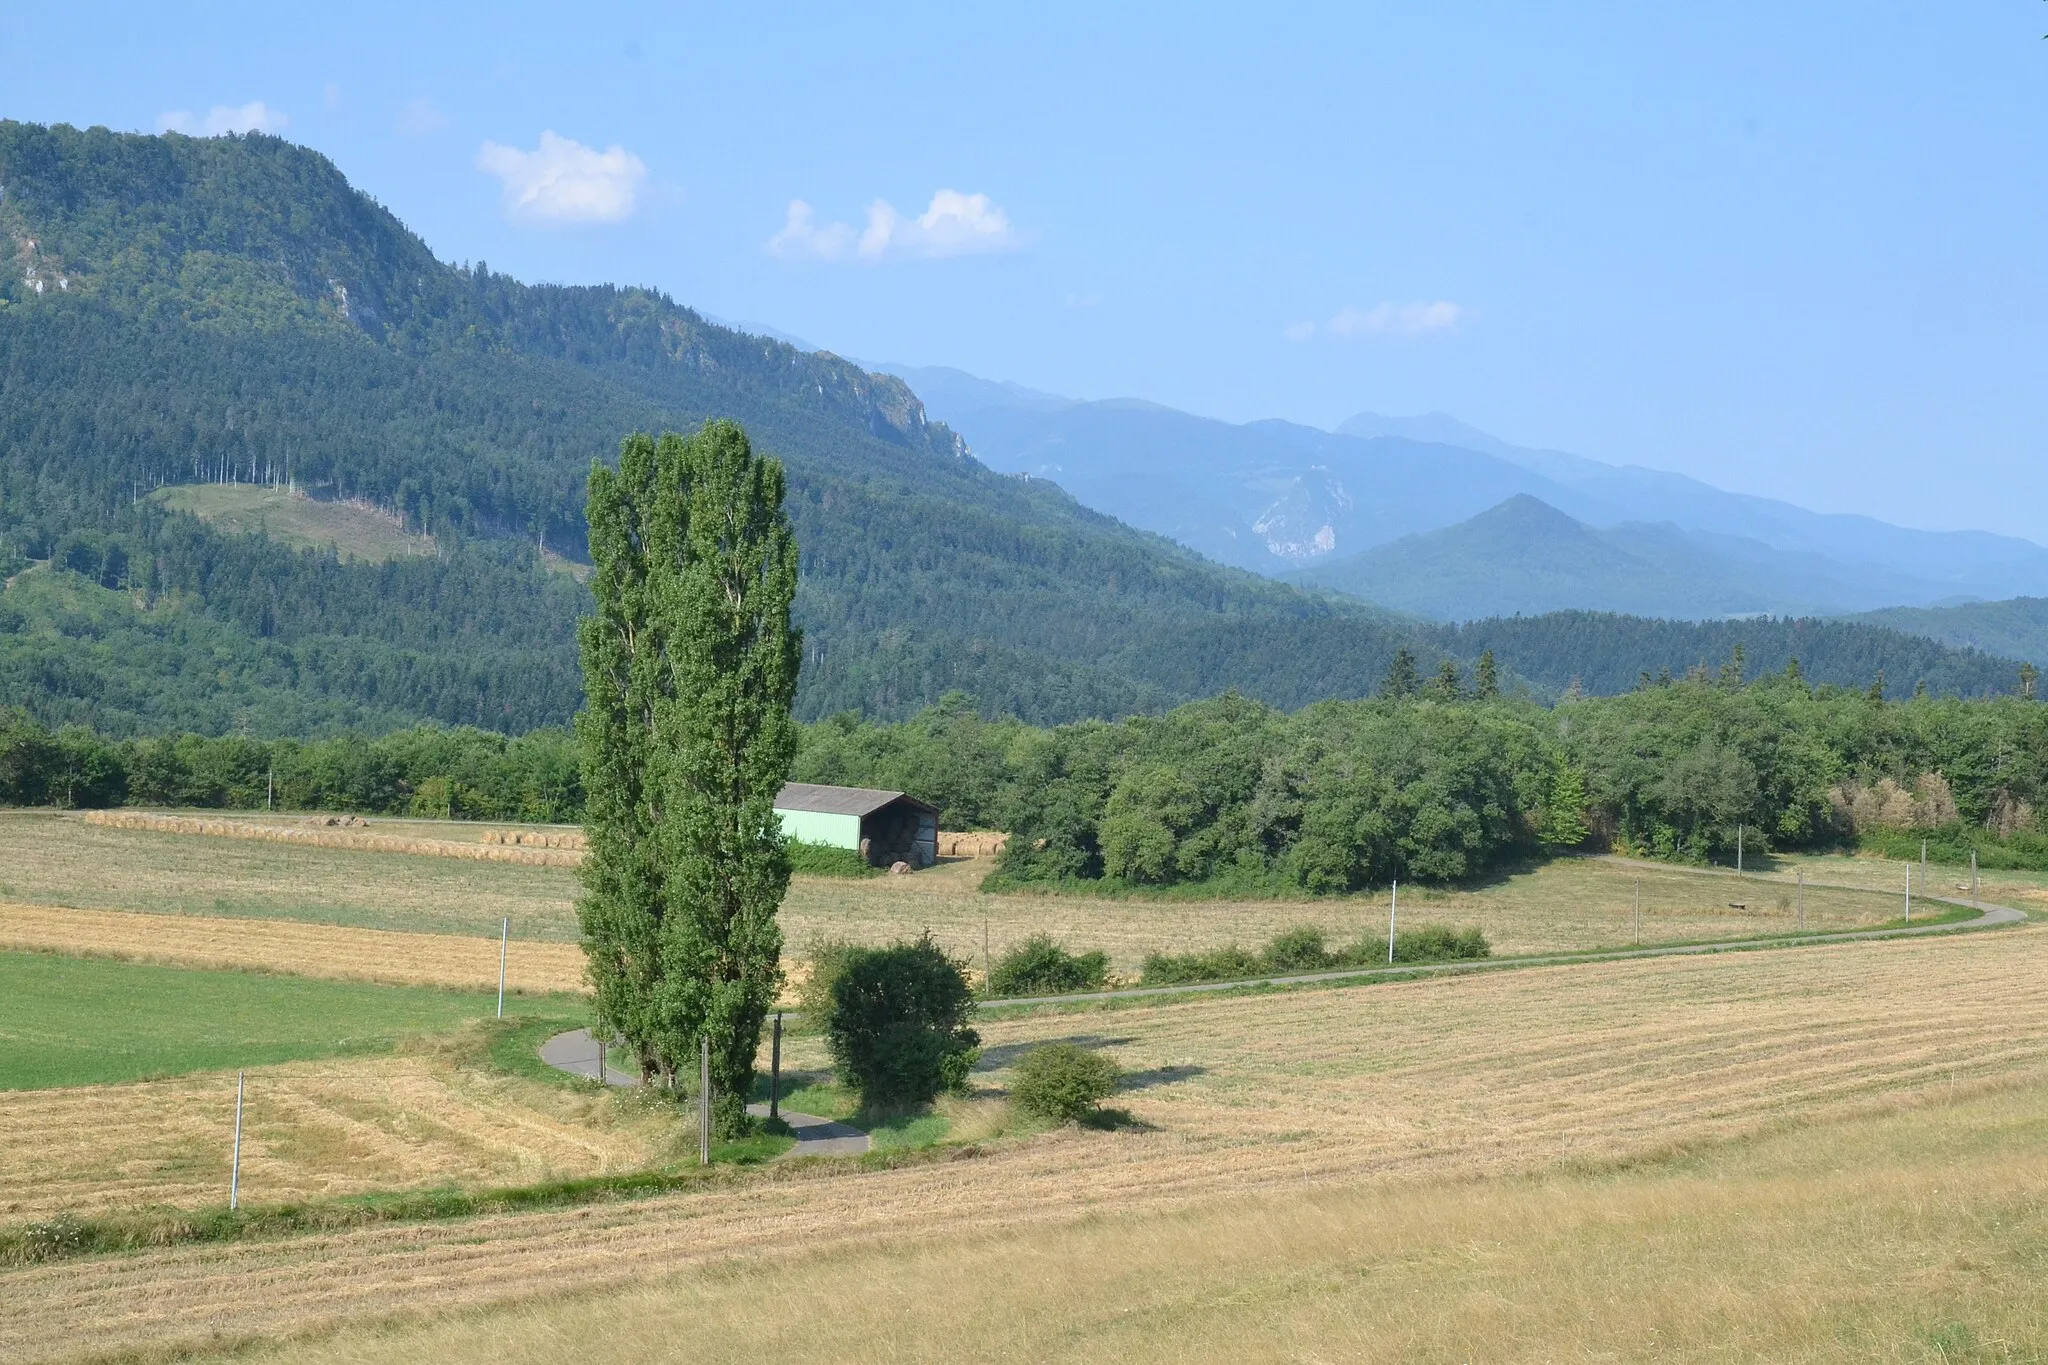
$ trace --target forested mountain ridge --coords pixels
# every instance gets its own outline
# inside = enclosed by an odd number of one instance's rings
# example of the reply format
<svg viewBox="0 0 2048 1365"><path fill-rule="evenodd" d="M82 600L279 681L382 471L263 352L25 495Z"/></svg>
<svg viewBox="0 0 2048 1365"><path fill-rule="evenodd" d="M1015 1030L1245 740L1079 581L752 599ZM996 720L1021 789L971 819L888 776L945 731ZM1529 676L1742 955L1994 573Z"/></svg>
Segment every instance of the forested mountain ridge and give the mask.
<svg viewBox="0 0 2048 1365"><path fill-rule="evenodd" d="M1662 620L1607 612L1567 611L1535 616L1492 618L1436 627L1430 637L1440 650L1471 658L1487 651L1541 689L1554 694L1614 695L1666 678L1719 678L1741 650L1738 672L1753 678L1787 671L1795 661L1806 682L1864 691L1881 684L1887 695L1905 697L1923 689L1934 696L1986 697L2023 692L2021 660L1958 647L1873 624L1812 618L1765 617L1709 621Z"/></svg>
<svg viewBox="0 0 2048 1365"><path fill-rule="evenodd" d="M905 715L952 689L972 690L988 708L1046 721L1150 709L1235 686L1280 706L1370 691L1402 644L1431 655L1416 635L1369 606L1321 599L1223 567L1082 507L1054 485L990 472L895 379L713 324L652 290L524 285L487 269L447 265L315 152L263 135L198 139L0 123L0 242L16 264L0 282L0 561L52 558L151 609L161 596L244 631L250 643L364 640L545 672L571 668L575 590L555 591L532 565L462 544L499 536L579 552L584 478L627 431L693 427L710 415L733 417L790 469L790 510L803 551L804 711ZM152 504L151 488L210 479L281 484L382 505L434 537L444 554L393 570L250 546ZM566 718L555 691L492 683L467 700L442 690L418 717L517 729ZM464 578L490 576L502 600L490 626L479 626ZM295 686L351 696L349 676L322 674L315 649ZM25 629L0 641L32 664L54 646L49 632ZM43 670L83 706L98 684L89 673ZM420 611L382 609L401 579Z"/></svg>
<svg viewBox="0 0 2048 1365"><path fill-rule="evenodd" d="M56 402L10 405L9 446L96 435L103 419L125 436L60 481L87 481L107 505L140 488L234 473L251 482L289 470L299 486L386 503L426 530L521 530L570 548L582 543L581 492L591 428L655 408L683 421L742 406L768 441L799 445L861 432L901 454L885 464L901 475L961 461L964 447L949 430L926 422L922 406L904 383L839 360L713 326L654 290L608 286L527 285L487 269L449 266L317 153L262 134L220 138L150 137L0 121L0 230L19 270L0 274L0 307L8 311L6 374L56 391L91 384L130 396L119 408L80 413ZM376 405L336 403L350 392L378 394Z"/></svg>
<svg viewBox="0 0 2048 1365"><path fill-rule="evenodd" d="M2048 667L2048 597L2023 597L2002 601L1969 603L1945 608L1890 608L1869 612L1853 618L1858 622L1924 636L1954 648L1971 648L2031 661L2038 666Z"/></svg>

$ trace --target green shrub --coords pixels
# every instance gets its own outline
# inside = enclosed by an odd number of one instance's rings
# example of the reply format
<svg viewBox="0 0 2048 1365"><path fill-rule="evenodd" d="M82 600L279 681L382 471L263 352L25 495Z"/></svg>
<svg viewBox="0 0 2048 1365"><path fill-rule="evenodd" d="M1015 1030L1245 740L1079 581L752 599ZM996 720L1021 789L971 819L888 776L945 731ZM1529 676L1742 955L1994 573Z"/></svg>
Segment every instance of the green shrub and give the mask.
<svg viewBox="0 0 2048 1365"><path fill-rule="evenodd" d="M791 839L785 844L792 872L806 875L848 877L871 877L881 875L881 870L872 866L855 850Z"/></svg>
<svg viewBox="0 0 2048 1365"><path fill-rule="evenodd" d="M1094 1114L1100 1102L1111 1095L1122 1072L1112 1061L1100 1052L1067 1043L1055 1043L1034 1048L1018 1063L1011 1091L1015 1103L1028 1114L1058 1122L1080 1121Z"/></svg>
<svg viewBox="0 0 2048 1365"><path fill-rule="evenodd" d="M1323 931L1312 926L1303 926L1281 932L1268 945L1262 955L1265 969L1275 972L1314 971L1337 965L1337 958L1326 949Z"/></svg>
<svg viewBox="0 0 2048 1365"><path fill-rule="evenodd" d="M840 1080L860 1092L864 1109L883 1110L929 1102L943 1091L962 1089L978 1051L979 1035L969 1026L975 1005L963 964L944 955L927 932L916 941L881 949L850 949L832 983L826 1040Z"/></svg>
<svg viewBox="0 0 2048 1365"><path fill-rule="evenodd" d="M989 974L989 994L998 997L1024 997L1099 990L1106 984L1108 959L1102 951L1073 955L1048 935L1040 934L1028 938L997 959Z"/></svg>
<svg viewBox="0 0 2048 1365"><path fill-rule="evenodd" d="M1958 822L1934 829L1868 831L1858 838L1859 848L1895 859L1917 862L1924 840L1930 862L1956 867L1966 867L1974 850L1980 868L1990 870L2048 870L2048 834L2023 829L2002 840L1986 829Z"/></svg>
<svg viewBox="0 0 2048 1365"><path fill-rule="evenodd" d="M1281 932L1257 955L1235 946L1191 954L1153 954L1145 960L1142 981L1147 986L1234 980L1387 964L1387 939L1369 936L1348 947L1330 951L1319 928L1304 926ZM1472 960L1490 957L1490 945L1477 927L1461 930L1434 924L1396 933L1393 960L1397 964Z"/></svg>
<svg viewBox="0 0 2048 1365"><path fill-rule="evenodd" d="M1233 945L1201 953L1175 954L1156 953L1147 957L1143 966L1142 983L1147 986L1183 984L1217 980L1230 980L1261 975L1265 970L1263 960L1257 955Z"/></svg>
<svg viewBox="0 0 2048 1365"><path fill-rule="evenodd" d="M1397 963L1422 963L1484 959L1490 956L1490 944L1477 926L1456 931L1445 925L1431 924L1395 934L1394 958ZM1371 960L1384 960L1385 939L1376 940L1378 952Z"/></svg>

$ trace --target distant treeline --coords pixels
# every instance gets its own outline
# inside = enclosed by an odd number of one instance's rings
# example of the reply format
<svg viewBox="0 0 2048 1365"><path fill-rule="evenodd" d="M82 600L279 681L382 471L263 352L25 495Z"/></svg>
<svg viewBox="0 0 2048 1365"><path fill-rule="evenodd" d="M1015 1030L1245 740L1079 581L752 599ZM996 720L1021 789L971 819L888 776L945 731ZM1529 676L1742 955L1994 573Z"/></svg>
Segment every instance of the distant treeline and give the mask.
<svg viewBox="0 0 2048 1365"><path fill-rule="evenodd" d="M1402 879L1456 881L1549 848L1603 846L1684 862L1732 860L1739 828L1750 850L1909 845L1926 836L1952 858L1974 847L1998 865L2048 864L2048 706L2020 698L1887 700L1868 690L1810 685L1794 668L1745 681L1740 657L1701 675L1651 683L1618 697L1570 699L1550 709L1524 698L1467 696L1449 670L1418 684L1396 669L1376 699L1319 703L1288 714L1233 693L1154 716L1046 728L983 717L971 699L956 695L900 724L871 724L850 713L804 727L794 779L905 790L939 804L944 827L1012 832L1000 875L1010 883L1339 892ZM543 821L580 820L582 798L574 737L553 728L514 739L479 729L415 728L372 740L104 739L78 727L51 732L17 712L0 719L0 803L72 807L120 804L300 808Z"/></svg>
<svg viewBox="0 0 2048 1365"><path fill-rule="evenodd" d="M473 728L418 727L371 739L346 737L314 742L190 736L109 740L79 726L50 731L17 711L0 711L0 804L78 808L136 805L203 808L321 810L552 823L580 821L583 802L578 745L566 730L544 729L515 738Z"/></svg>
<svg viewBox="0 0 2048 1365"><path fill-rule="evenodd" d="M902 725L870 725L849 716L808 728L798 768L804 780L904 788L941 804L946 827L1011 830L1002 876L1017 883L1295 888L1314 893L1383 884L1392 878L1457 879L1548 848L1589 845L1687 862L1732 861L1739 829L1751 851L1897 844L1909 830L1955 856L1977 846L2005 865L2047 865L2048 707L2021 698L1884 700L1872 690L1812 686L1793 669L1745 682L1741 658L1613 697L1570 699L1549 710L1525 699L1459 697L1445 680L1407 695L1313 705L1290 715L1232 695L1154 716L1042 729L982 719L965 703L939 706Z"/></svg>
<svg viewBox="0 0 2048 1365"><path fill-rule="evenodd" d="M1507 669L1550 692L1615 695L1668 675L1703 674L1741 648L1752 672L1783 672L1795 658L1809 681L1863 689L1877 683L1903 696L1923 688L1936 696L1982 697L2013 693L2022 687L2019 661L1857 621L1789 617L1702 621L1655 619L1607 612L1561 611L1535 616L1499 617L1431 628L1431 641L1449 654L1471 659L1490 649Z"/></svg>

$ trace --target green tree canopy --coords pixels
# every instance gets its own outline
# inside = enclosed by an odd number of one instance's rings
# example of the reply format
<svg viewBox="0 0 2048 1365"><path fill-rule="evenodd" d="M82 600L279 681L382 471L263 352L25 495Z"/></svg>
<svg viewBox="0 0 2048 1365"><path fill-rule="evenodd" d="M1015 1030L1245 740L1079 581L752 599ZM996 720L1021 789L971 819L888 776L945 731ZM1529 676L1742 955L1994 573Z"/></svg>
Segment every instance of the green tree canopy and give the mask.
<svg viewBox="0 0 2048 1365"><path fill-rule="evenodd" d="M600 1028L622 1035L637 1049L644 1075L672 1078L708 1039L720 1128L741 1127L762 1020L780 982L778 911L790 871L773 803L795 756L796 730L791 713L801 646L788 618L796 586L796 545L783 511L784 477L777 462L757 458L737 425L713 421L692 436L628 437L617 473L594 466L589 491L595 613L581 628L587 703L580 717L590 847L580 912Z"/></svg>

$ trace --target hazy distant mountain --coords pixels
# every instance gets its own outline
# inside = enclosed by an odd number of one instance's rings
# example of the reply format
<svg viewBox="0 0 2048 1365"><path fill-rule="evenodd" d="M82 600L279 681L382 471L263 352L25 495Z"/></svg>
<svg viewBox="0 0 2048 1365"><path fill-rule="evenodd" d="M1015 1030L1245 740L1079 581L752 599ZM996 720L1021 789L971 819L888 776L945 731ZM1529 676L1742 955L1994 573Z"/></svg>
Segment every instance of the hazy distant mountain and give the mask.
<svg viewBox="0 0 2048 1365"><path fill-rule="evenodd" d="M1686 530L1670 523L1628 522L1602 530L1584 524L1531 496L1521 493L1467 521L1296 571L1287 577L1444 621L1582 609L1681 619L1708 619L1751 614L1830 615L1940 592L1939 586L1885 570L1851 570L1823 557L1778 551L1758 541Z"/></svg>
<svg viewBox="0 0 2048 1365"><path fill-rule="evenodd" d="M1361 412L1338 426L1339 432L1362 436L1397 435L1461 445L1505 459L1624 512L1630 520L1669 521L1686 528L1743 537L1778 550L1821 555L1874 574L1902 573L1943 588L1929 603L2048 590L2048 550L2028 540L1984 532L1930 532L1897 527L1867 516L1813 512L1779 500L1727 492L1688 476L1635 466L1615 466L1562 451L1515 446L1438 412L1408 419Z"/></svg>
<svg viewBox="0 0 2048 1365"><path fill-rule="evenodd" d="M1716 562L1728 560L1711 600L1827 604L1842 611L1885 605L1929 605L2048 591L2048 549L2020 539L1977 532L1923 533L1852 515L1817 513L1772 499L1729 493L1686 476L1513 445L1442 413L1400 419L1362 412L1331 433L1282 421L1227 424L1132 399L1085 402L943 368L880 365L908 382L933 414L963 435L978 458L998 470L1053 479L1087 506L1179 541L1219 561L1279 576L1468 520L1516 494L1527 494L1591 527L1670 523L1694 550L1711 545ZM1655 560L1685 574L1684 557L1668 546Z"/></svg>
<svg viewBox="0 0 2048 1365"><path fill-rule="evenodd" d="M1084 402L977 379L958 371L881 366L911 384L933 414L958 414L973 454L991 468L1055 481L1088 507L1177 540L1215 560L1277 576L1294 568L1460 521L1523 491L1570 507L1577 514L1615 521L1606 505L1511 462L1471 449L1393 437L1363 440L1277 420L1235 425L1132 399Z"/></svg>

